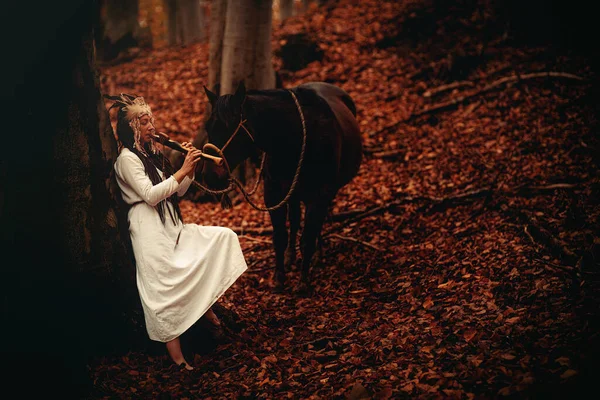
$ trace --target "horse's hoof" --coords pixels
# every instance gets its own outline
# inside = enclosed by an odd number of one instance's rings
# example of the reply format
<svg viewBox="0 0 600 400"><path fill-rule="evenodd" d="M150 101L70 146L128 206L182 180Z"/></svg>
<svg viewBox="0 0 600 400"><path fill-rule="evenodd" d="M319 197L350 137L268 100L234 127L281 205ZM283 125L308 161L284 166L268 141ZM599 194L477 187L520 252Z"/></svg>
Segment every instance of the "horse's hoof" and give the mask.
<svg viewBox="0 0 600 400"><path fill-rule="evenodd" d="M295 254L290 252L286 251L284 258L284 266L286 270L291 270L292 268L296 263L296 259Z"/></svg>
<svg viewBox="0 0 600 400"><path fill-rule="evenodd" d="M309 266L310 264L310 270L316 269L322 267L323 263L322 257L320 255L316 254L314 254L310 261Z"/></svg>
<svg viewBox="0 0 600 400"><path fill-rule="evenodd" d="M309 283L302 281L301 281L298 286L298 293L301 295L305 296L309 296L313 294L314 292L314 288Z"/></svg>
<svg viewBox="0 0 600 400"><path fill-rule="evenodd" d="M284 293L286 288L284 283L277 282L274 288L274 292L280 294Z"/></svg>
<svg viewBox="0 0 600 400"><path fill-rule="evenodd" d="M280 293L281 291L282 293L285 288L285 274L282 274L276 273L274 279L275 277L275 291Z"/></svg>

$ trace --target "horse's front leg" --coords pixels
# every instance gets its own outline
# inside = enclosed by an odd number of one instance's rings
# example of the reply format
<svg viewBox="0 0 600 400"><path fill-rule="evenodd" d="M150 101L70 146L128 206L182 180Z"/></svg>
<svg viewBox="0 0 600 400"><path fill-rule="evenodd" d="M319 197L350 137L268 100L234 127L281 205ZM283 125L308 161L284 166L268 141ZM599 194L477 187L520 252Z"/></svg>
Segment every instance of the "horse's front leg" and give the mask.
<svg viewBox="0 0 600 400"><path fill-rule="evenodd" d="M273 229L273 241L275 252L276 263L275 274L275 278L278 288L281 289L285 286L285 279L284 256L288 241L288 235L286 225L286 219L287 207L285 206L269 212ZM265 203L268 207L276 204L277 195L265 189Z"/></svg>
<svg viewBox="0 0 600 400"><path fill-rule="evenodd" d="M301 283L301 289L304 290L310 289L310 269L318 260L314 257L316 248L317 240L321 232L328 210L328 202L321 200L321 201L307 205L304 221L304 228L301 239L302 264Z"/></svg>
<svg viewBox="0 0 600 400"><path fill-rule="evenodd" d="M290 201L288 205L288 217L290 224L290 232L288 244L287 248L285 252L284 264L286 269L289 269L295 263L296 259L296 241L297 233L300 223L301 216L300 201Z"/></svg>

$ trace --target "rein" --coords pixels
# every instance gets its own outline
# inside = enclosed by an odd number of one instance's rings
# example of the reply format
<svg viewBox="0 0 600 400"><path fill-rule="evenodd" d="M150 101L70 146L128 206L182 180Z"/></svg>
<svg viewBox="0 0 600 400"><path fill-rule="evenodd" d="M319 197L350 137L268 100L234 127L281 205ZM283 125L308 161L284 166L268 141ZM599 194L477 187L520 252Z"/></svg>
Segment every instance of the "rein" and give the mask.
<svg viewBox="0 0 600 400"><path fill-rule="evenodd" d="M266 153L263 154L259 173L253 189L249 192L246 191L242 183L231 175L231 171L225 155L223 153L225 149L236 135L240 128L244 129L254 143L254 138L244 124L247 120L242 117L235 131L222 148L220 148L210 143L206 143L203 147L203 151L210 149L218 153L223 160L229 176L229 186L221 190L213 190L204 186L195 180L191 182L201 189L209 193L218 195L227 193L235 189L236 185L247 202L255 209L259 211L273 211L278 209L287 204L296 188L304 158L306 145L306 125L304 116L300 105L295 94L290 90L287 91L292 95L300 116L302 125L303 135L301 151L299 160L293 180L289 190L285 197L276 205L271 207L262 207L257 205L248 197L253 194L257 189L261 178L265 163L266 157Z"/></svg>

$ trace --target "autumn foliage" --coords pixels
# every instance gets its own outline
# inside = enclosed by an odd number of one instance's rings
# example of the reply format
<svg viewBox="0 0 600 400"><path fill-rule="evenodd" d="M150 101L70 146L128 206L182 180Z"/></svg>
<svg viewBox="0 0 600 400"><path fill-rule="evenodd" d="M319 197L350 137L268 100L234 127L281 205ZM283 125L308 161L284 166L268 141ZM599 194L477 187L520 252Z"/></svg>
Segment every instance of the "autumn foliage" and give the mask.
<svg viewBox="0 0 600 400"><path fill-rule="evenodd" d="M324 229L325 247L322 262L314 271L315 295L307 298L293 291L300 271L289 272L290 290L275 294L271 280L274 264L268 214L256 211L243 202L223 211L217 203L182 202L185 222L229 227L238 231L249 269L219 302L237 316L212 350L196 355L191 374L172 367L165 353L137 352L95 359L90 366L94 379L94 398L484 398L559 394L585 383L597 352L600 234L598 125L592 83L596 78L587 58L562 48L514 39L491 2L462 1L444 5L425 0L395 2L343 0L274 25L273 47L275 54L291 35L302 33L316 41L324 56L298 71L281 71L282 59L275 55L274 64L287 88L306 81L326 81L342 86L356 101L366 156L357 178L340 192ZM201 127L207 103L201 86L207 81L208 44L202 43L188 47L158 49L121 65L101 67L102 92L142 94L152 106L159 128L176 140L191 140Z"/></svg>

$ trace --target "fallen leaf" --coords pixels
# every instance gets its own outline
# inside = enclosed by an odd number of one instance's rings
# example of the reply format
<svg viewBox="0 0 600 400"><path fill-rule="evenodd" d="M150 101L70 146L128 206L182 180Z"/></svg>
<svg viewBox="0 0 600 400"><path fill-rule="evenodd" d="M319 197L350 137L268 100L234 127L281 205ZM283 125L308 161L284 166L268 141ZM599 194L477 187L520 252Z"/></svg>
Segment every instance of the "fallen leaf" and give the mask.
<svg viewBox="0 0 600 400"><path fill-rule="evenodd" d="M469 342L474 338L477 333L477 331L475 330L469 330L465 332L464 331L463 338L468 342Z"/></svg>
<svg viewBox="0 0 600 400"><path fill-rule="evenodd" d="M567 379L577 374L578 373L577 371L572 369L567 369L560 377L563 379Z"/></svg>

